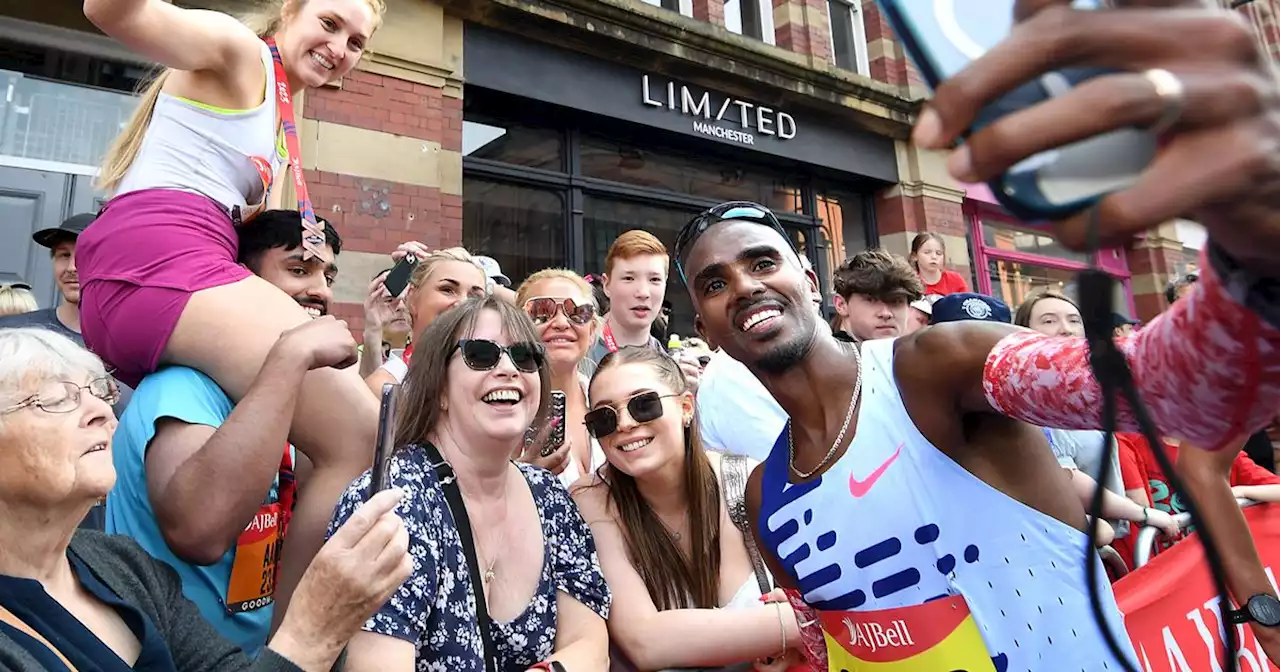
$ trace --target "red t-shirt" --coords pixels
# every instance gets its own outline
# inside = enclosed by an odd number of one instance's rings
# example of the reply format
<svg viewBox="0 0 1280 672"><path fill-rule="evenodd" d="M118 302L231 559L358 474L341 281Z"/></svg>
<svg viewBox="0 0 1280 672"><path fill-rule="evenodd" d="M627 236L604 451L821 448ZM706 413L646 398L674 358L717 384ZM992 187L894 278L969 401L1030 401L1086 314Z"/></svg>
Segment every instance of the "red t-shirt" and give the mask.
<svg viewBox="0 0 1280 672"><path fill-rule="evenodd" d="M943 296L956 293L964 293L969 292L968 285L961 275L952 271L944 270L938 282L934 284L925 284L924 295L938 295Z"/></svg>
<svg viewBox="0 0 1280 672"><path fill-rule="evenodd" d="M1142 435L1135 433L1117 433L1118 455L1124 488L1128 490L1145 489L1153 508L1175 515L1187 511L1181 493L1173 492L1166 476L1149 444ZM1229 476L1230 486L1279 484L1280 477L1259 466L1241 450L1233 461ZM1132 542L1137 533L1118 541L1115 547L1132 567ZM1179 446L1165 441L1164 446L1170 461L1176 464ZM1157 550L1168 548L1172 543L1161 537L1157 544Z"/></svg>

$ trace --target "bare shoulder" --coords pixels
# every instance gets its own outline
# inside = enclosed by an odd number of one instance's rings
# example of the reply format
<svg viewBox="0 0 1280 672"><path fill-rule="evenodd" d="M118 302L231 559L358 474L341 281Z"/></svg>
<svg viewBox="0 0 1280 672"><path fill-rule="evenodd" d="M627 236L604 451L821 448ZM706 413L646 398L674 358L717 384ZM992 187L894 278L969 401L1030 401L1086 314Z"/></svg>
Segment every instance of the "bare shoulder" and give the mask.
<svg viewBox="0 0 1280 672"><path fill-rule="evenodd" d="M593 472L582 477L569 487L569 491L580 512L589 525L593 525L599 522L611 522L613 517L610 510L609 501L609 486L598 474Z"/></svg>

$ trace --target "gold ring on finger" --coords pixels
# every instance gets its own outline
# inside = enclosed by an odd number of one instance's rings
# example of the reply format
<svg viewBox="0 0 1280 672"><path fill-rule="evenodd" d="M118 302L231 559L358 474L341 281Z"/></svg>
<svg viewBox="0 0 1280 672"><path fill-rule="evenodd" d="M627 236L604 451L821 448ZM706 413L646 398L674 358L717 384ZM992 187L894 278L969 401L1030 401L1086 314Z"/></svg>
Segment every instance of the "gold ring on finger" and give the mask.
<svg viewBox="0 0 1280 672"><path fill-rule="evenodd" d="M1185 110L1186 99L1185 94L1185 88L1181 80L1169 71L1157 68L1145 70L1143 75L1152 85L1163 106L1160 118L1147 129L1157 136L1163 135L1179 121Z"/></svg>

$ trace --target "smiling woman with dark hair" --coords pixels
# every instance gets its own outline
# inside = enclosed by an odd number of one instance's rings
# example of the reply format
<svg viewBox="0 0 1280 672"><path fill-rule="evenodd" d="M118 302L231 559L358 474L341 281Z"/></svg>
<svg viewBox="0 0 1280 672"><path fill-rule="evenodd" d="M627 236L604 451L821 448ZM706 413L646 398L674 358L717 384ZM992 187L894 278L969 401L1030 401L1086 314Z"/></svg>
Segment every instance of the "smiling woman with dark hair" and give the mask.
<svg viewBox="0 0 1280 672"><path fill-rule="evenodd" d="M430 670L481 671L488 649L501 670L522 671L539 665L576 672L608 670L608 638L605 622L612 599L600 569L590 531L561 483L547 470L511 462L535 418L545 416L550 379L544 348L525 312L496 297L470 298L438 316L421 335L403 388L393 456L388 471L389 482L407 493L399 511L408 526L415 572L351 642L346 668L352 672ZM346 520L364 498L371 478L368 471L348 488L335 513L334 525Z"/></svg>

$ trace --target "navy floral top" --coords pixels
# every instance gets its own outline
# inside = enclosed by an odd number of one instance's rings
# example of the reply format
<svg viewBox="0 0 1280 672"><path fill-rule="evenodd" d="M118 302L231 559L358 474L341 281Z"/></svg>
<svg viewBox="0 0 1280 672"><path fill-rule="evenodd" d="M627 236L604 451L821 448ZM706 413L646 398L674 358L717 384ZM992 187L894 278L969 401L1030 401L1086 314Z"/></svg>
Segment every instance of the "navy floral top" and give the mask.
<svg viewBox="0 0 1280 672"><path fill-rule="evenodd" d="M416 649L416 672L483 672L482 643L474 608L477 590L472 586L456 525L424 448L414 445L396 452L389 467L389 484L406 492L397 511L408 529L414 570L411 576L364 626L364 630L412 642ZM554 653L557 626L556 591L563 591L607 620L612 597L602 574L592 534L568 492L553 474L538 467L518 465L530 488L539 511L544 537L543 571L535 595L522 614L510 622L493 621L492 639L498 651L501 670L523 671ZM329 531L330 535L356 511L368 488L371 474L367 471L350 485L338 504Z"/></svg>

